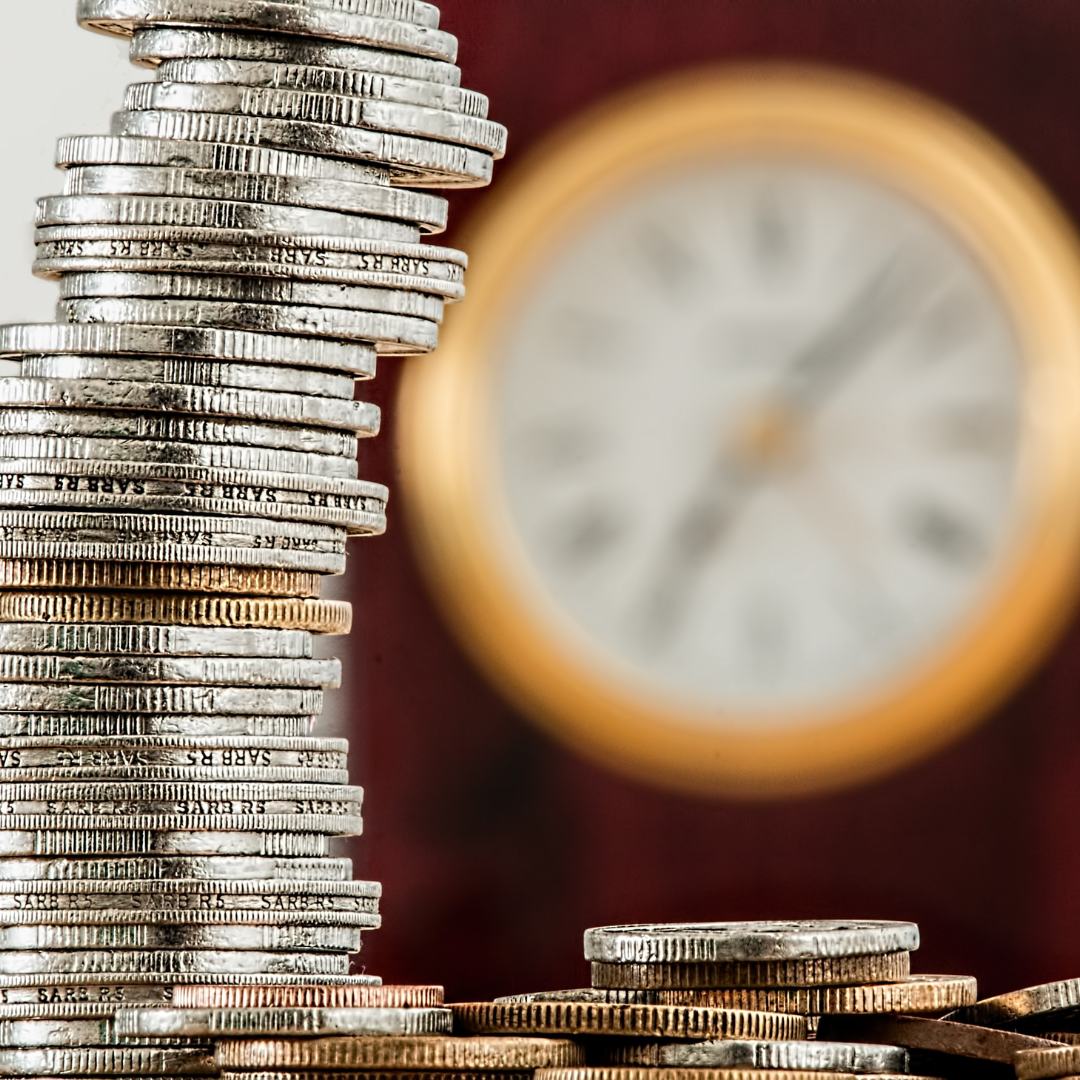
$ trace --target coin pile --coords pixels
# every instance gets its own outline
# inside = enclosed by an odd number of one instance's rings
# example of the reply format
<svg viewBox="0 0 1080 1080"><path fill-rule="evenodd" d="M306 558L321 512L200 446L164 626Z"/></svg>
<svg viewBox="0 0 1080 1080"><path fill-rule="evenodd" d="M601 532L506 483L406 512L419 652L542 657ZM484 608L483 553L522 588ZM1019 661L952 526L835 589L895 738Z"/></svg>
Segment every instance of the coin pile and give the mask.
<svg viewBox="0 0 1080 1080"><path fill-rule="evenodd" d="M486 98L461 88L454 37L438 29L439 10L421 0L78 0L78 21L89 29L129 37L133 62L156 70L156 81L132 85L107 137L65 137L57 154L65 191L39 202L35 273L60 282L57 323L0 327L0 356L21 362L20 374L0 382L0 1075L166 1075L215 1071L209 1032L119 1035L114 1014L119 1003L164 1008L178 988L321 987L374 994L378 978L348 974L363 931L378 926L379 884L353 880L350 860L330 857L330 838L359 834L362 791L348 785L345 741L312 736L325 688L339 683L340 663L316 658L312 635L348 633L350 605L319 598L321 577L344 572L346 537L382 532L387 489L358 479L357 441L379 432L379 409L353 398L356 380L374 377L377 355L421 353L434 347L444 306L463 297L464 255L420 241L446 225L447 200L425 189L486 184L506 131L486 118ZM370 1021L404 1036L443 1031L449 1019L426 995L379 1006L414 1011Z"/></svg>

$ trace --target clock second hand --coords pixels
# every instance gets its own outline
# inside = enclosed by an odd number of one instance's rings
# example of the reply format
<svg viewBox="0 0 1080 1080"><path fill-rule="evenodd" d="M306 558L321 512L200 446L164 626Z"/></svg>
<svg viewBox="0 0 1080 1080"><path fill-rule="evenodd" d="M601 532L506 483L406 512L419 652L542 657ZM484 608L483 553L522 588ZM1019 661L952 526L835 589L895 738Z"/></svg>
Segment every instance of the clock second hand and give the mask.
<svg viewBox="0 0 1080 1080"><path fill-rule="evenodd" d="M869 359L886 334L905 322L926 297L915 262L895 250L840 313L786 364L773 392L766 396L755 437L735 461L727 444L720 448L694 498L670 531L660 571L646 597L638 625L643 645L657 650L670 642L687 605L693 585L715 550L720 546L756 490L768 479L769 469L792 445L794 432L855 369Z"/></svg>

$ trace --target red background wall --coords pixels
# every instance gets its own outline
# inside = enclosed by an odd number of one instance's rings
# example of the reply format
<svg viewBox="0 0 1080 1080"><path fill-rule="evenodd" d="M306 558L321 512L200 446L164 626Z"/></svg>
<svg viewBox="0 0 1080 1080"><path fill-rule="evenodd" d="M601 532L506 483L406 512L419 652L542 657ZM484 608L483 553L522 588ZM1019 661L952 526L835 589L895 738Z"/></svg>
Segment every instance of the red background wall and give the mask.
<svg viewBox="0 0 1080 1080"><path fill-rule="evenodd" d="M701 800L650 789L602 771L549 741L488 688L442 625L418 575L399 498L388 537L355 545L358 628L350 642L355 777L367 790L367 837L356 846L358 872L384 881L384 928L367 939L363 960L388 981L443 981L453 1001L586 983L580 936L584 927L614 921L851 916L917 919L924 933L916 970L976 974L984 993L1080 973L1080 626L1072 631L1040 673L996 716L952 749L870 788L761 806ZM828 62L889 76L947 100L985 125L1028 161L1074 215L1080 207L1080 5L1074 0L443 0L444 26L460 36L464 84L492 96L492 115L510 127L512 152L500 171L509 173L516 155L580 107L649 76L703 62L768 58ZM397 484L393 463L395 362L386 361L372 396L390 410L382 439L364 451L367 477ZM465 220L484 193L457 196L454 220Z"/></svg>

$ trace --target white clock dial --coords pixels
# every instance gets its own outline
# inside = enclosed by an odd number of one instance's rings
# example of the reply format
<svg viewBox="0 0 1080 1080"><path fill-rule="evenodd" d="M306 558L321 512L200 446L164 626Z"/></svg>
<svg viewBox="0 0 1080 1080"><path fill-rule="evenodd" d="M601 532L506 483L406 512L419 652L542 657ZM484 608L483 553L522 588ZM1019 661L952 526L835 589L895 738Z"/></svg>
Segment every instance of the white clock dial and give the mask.
<svg viewBox="0 0 1080 1080"><path fill-rule="evenodd" d="M796 726L808 712L849 702L904 677L974 617L1016 539L1024 369L1017 336L999 292L961 236L898 188L827 161L762 155L713 159L654 174L589 216L546 263L496 348L497 457L503 498L526 559L556 607L624 677L657 695L725 714L723 722L779 729Z"/></svg>

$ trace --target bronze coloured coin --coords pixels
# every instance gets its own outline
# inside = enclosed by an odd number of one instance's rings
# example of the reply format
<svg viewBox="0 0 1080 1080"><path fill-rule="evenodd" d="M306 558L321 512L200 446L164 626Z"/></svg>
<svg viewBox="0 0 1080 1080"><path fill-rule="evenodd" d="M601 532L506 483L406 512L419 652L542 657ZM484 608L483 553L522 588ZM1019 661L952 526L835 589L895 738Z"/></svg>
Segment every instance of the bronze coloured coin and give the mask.
<svg viewBox="0 0 1080 1080"><path fill-rule="evenodd" d="M1072 1077L1080 1073L1080 1047L1069 1045L1022 1051L1015 1056L1013 1063L1018 1080L1044 1080L1048 1078Z"/></svg>

